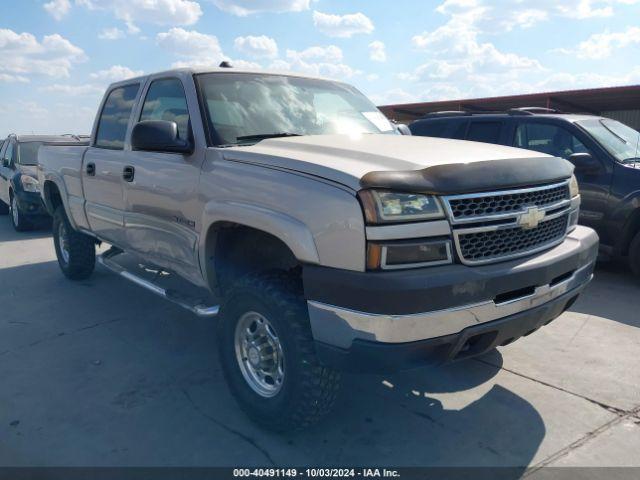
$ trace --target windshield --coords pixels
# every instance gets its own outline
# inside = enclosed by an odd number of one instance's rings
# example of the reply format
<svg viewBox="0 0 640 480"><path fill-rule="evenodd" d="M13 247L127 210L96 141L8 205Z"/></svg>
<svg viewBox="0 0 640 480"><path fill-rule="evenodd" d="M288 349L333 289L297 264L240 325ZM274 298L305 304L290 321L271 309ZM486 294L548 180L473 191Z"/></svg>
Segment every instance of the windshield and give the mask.
<svg viewBox="0 0 640 480"><path fill-rule="evenodd" d="M321 80L274 75L256 74L213 74L198 75L198 81L211 129L215 137L215 143L223 145L253 144L265 138L296 135L377 133L396 133L389 121L369 100L354 88L341 83Z"/></svg>
<svg viewBox="0 0 640 480"><path fill-rule="evenodd" d="M640 153L640 132L617 121L609 119L596 119L576 122L585 129L612 155L620 162L638 161Z"/></svg>
<svg viewBox="0 0 640 480"><path fill-rule="evenodd" d="M19 143L18 148L18 152L17 163L24 165L37 165L37 153L39 148L42 144L42 142L26 142L24 143Z"/></svg>

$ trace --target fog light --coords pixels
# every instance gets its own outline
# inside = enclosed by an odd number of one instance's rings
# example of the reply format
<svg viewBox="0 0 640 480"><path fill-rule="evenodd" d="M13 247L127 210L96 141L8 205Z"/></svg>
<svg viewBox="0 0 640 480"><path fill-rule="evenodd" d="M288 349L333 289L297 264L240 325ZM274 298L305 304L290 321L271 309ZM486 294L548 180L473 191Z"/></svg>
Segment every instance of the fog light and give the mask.
<svg viewBox="0 0 640 480"><path fill-rule="evenodd" d="M367 251L367 268L372 270L375 269L389 269L408 268L426 266L431 266L451 263L452 259L451 252L451 244L449 240L411 240L380 244L376 243L369 243Z"/></svg>

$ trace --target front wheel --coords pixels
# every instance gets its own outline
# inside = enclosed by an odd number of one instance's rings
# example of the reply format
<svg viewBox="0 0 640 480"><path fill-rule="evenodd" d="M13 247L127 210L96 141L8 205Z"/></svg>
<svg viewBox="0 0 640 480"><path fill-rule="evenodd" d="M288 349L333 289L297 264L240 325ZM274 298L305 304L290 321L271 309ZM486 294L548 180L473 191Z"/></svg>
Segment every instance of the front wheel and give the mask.
<svg viewBox="0 0 640 480"><path fill-rule="evenodd" d="M24 214L21 212L15 195L12 195L10 201L10 207L9 207L12 225L16 231L21 232L29 230L31 225Z"/></svg>
<svg viewBox="0 0 640 480"><path fill-rule="evenodd" d="M243 410L257 423L268 429L278 431L296 430L314 424L329 411L335 400L340 382L340 373L320 364L316 356L306 305L299 288L289 275L282 273L249 274L235 284L225 296L218 325L218 343L223 370L232 392Z"/></svg>
<svg viewBox="0 0 640 480"><path fill-rule="evenodd" d="M632 271L639 279L640 277L640 232L638 232L633 239L629 247L629 264Z"/></svg>
<svg viewBox="0 0 640 480"><path fill-rule="evenodd" d="M60 267L65 276L73 280L80 280L88 278L93 272L95 265L95 242L93 238L77 231L73 229L68 220L63 206L59 206L56 210L53 219L53 227L52 227L55 250Z"/></svg>

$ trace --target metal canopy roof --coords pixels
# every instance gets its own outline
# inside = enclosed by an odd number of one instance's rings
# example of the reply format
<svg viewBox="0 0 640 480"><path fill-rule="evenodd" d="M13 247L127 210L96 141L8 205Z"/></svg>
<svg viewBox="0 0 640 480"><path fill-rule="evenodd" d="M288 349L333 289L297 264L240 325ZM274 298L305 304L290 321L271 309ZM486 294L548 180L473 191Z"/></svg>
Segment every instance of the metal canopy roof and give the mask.
<svg viewBox="0 0 640 480"><path fill-rule="evenodd" d="M452 100L389 105L379 107L387 117L400 121L412 121L430 112L459 110L475 112L502 111L518 107L539 107L552 108L569 113L583 113L600 114L605 111L626 110L640 109L640 85L551 92L495 97L460 100Z"/></svg>

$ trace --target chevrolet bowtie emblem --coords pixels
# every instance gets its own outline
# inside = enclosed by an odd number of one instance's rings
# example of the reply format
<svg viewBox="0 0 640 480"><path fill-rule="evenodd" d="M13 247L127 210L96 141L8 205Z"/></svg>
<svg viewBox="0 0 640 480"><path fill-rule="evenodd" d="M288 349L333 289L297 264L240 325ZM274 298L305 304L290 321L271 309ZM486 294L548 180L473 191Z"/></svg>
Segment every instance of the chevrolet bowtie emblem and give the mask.
<svg viewBox="0 0 640 480"><path fill-rule="evenodd" d="M529 207L526 212L521 215L518 220L518 224L525 229L532 229L538 226L539 223L545 218L546 214L545 212L540 210L536 207Z"/></svg>

